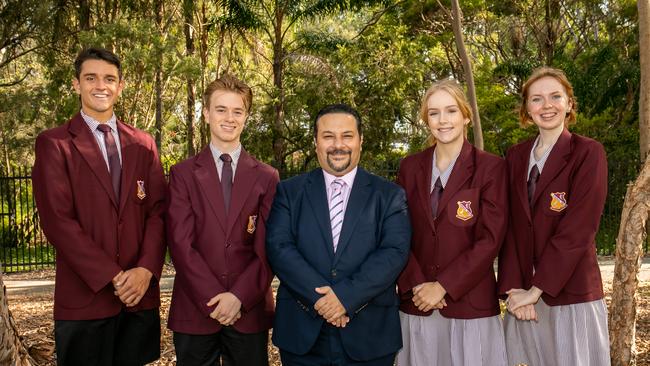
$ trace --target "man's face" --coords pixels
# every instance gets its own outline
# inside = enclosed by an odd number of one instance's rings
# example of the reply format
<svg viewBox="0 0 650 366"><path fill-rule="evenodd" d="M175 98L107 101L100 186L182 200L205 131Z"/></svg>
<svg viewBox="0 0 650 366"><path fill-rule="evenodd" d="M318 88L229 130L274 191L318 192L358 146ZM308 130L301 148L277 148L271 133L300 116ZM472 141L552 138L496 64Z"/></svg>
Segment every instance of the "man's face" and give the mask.
<svg viewBox="0 0 650 366"><path fill-rule="evenodd" d="M113 114L113 107L121 93L124 87L124 81L119 78L118 70L116 66L103 60L90 59L83 62L81 66L81 71L78 79L73 79L73 86L76 92L80 95L83 112L101 122L107 121Z"/></svg>
<svg viewBox="0 0 650 366"><path fill-rule="evenodd" d="M216 90L210 97L210 104L208 108L204 108L203 112L206 122L210 125L211 139L212 144L223 151L229 151L233 144L239 144L240 138L247 116L246 108L242 96L234 92L222 90Z"/></svg>
<svg viewBox="0 0 650 366"><path fill-rule="evenodd" d="M359 164L361 148L363 139L358 132L354 116L346 113L329 113L320 117L318 121L318 130L315 142L318 160L323 170L335 176L343 176L355 168Z"/></svg>

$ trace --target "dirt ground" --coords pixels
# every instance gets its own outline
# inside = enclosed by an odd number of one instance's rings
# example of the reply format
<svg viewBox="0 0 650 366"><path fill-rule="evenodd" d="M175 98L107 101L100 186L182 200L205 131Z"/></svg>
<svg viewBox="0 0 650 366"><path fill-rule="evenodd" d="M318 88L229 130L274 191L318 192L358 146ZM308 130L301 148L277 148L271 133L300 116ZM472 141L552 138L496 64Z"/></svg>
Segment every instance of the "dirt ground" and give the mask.
<svg viewBox="0 0 650 366"><path fill-rule="evenodd" d="M8 295L10 309L13 314L19 331L31 353L35 358L39 365L55 365L52 312L52 291L34 291ZM636 335L637 359L637 365L643 365L650 366L650 281L643 275L638 297L638 314ZM161 359L150 365L175 365L173 345L171 339L171 333L166 327L167 314L169 307L171 292L167 291L162 293L161 320L162 337L161 350ZM53 271L41 271L25 274L5 275L4 280L34 279L49 280L53 279ZM272 366L280 365L278 350L269 343L269 352ZM609 306L611 290L611 277L603 272L606 300ZM167 274L172 274L171 270L166 270Z"/></svg>

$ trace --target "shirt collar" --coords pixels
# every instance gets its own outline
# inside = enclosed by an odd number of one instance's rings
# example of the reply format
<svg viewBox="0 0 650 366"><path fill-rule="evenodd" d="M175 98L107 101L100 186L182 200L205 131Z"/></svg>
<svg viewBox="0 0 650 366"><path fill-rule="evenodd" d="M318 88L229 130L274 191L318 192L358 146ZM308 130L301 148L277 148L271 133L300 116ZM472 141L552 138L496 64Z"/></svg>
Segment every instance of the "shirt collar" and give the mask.
<svg viewBox="0 0 650 366"><path fill-rule="evenodd" d="M232 159L232 162L236 165L241 154L242 149L242 145L240 143L239 146L229 153ZM209 143L209 146L215 161L220 161L220 156L224 153L221 151L211 143Z"/></svg>
<svg viewBox="0 0 650 366"><path fill-rule="evenodd" d="M80 113L83 119L92 131L94 132L101 123L92 117L84 113L83 108L80 112ZM112 130L113 132L117 132L117 122L115 114L113 113L111 117L106 123Z"/></svg>
<svg viewBox="0 0 650 366"><path fill-rule="evenodd" d="M328 190L332 183L335 179L339 179L343 180L346 184L348 188L352 186L357 172L358 166L354 168L351 171L340 177L335 176L325 171L324 169L322 170L324 175L326 186Z"/></svg>

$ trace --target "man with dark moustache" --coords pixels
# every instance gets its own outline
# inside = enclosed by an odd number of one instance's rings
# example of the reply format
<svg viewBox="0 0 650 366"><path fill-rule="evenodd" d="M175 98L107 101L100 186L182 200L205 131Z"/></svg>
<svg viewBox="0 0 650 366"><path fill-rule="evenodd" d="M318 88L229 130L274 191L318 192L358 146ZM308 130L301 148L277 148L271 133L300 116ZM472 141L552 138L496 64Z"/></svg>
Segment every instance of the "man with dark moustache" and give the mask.
<svg viewBox="0 0 650 366"><path fill-rule="evenodd" d="M361 118L356 110L344 104L335 104L323 108L314 119L314 139L320 168L279 183L268 222L266 244L269 261L280 282L277 298L273 337L274 344L279 347L283 365L339 365L390 366L402 345L395 280L407 261L411 232L404 191L398 186L367 172L358 166L363 140Z"/></svg>

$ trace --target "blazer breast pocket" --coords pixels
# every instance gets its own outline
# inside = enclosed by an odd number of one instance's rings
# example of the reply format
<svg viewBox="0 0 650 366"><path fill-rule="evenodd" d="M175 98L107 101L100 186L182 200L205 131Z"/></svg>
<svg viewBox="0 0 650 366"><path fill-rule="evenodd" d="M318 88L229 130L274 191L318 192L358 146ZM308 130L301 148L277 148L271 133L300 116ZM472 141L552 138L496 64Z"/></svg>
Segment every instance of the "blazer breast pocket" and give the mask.
<svg viewBox="0 0 650 366"><path fill-rule="evenodd" d="M147 190L147 186L145 180L139 179L134 182L134 186L121 187L121 191L122 189L124 194L125 193L129 195L134 203L139 204L143 204L147 201L148 195Z"/></svg>
<svg viewBox="0 0 650 366"><path fill-rule="evenodd" d="M476 223L480 208L479 203L480 195L479 188L472 188L461 190L455 194L449 202L447 208L448 219L453 225L463 227L472 226Z"/></svg>

